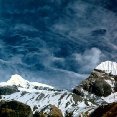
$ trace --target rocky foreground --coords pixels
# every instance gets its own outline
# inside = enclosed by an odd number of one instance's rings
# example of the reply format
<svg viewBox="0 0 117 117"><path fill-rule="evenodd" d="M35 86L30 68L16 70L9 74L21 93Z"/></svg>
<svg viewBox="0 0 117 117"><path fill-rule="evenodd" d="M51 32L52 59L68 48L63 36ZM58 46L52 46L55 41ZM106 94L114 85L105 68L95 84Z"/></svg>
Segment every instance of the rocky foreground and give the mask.
<svg viewBox="0 0 117 117"><path fill-rule="evenodd" d="M24 79L19 75L13 75L9 81L0 83L0 101L0 117L116 117L117 115L116 111L117 107L117 76L116 74L112 74L111 69L112 67L112 71L114 68L114 73L116 73L116 66L115 64L113 68L113 63L109 62L105 62L102 66L95 69L93 71L88 78L83 81L71 91L63 90L58 90L51 86L35 82L30 82ZM108 66L108 68L106 67L104 66Z"/></svg>
<svg viewBox="0 0 117 117"><path fill-rule="evenodd" d="M117 115L117 102L115 103L108 104L106 105L102 105L97 108L93 113L91 113L90 117L116 117Z"/></svg>
<svg viewBox="0 0 117 117"><path fill-rule="evenodd" d="M63 117L61 110L60 110L56 107L52 105L49 105L48 108L48 112L45 112L46 108L42 109L44 110L40 112L35 112L33 115L33 113L30 107L30 106L27 105L17 101L3 101L3 99L0 103L0 117L47 117L45 116L52 117Z"/></svg>
<svg viewBox="0 0 117 117"><path fill-rule="evenodd" d="M30 107L30 106L27 105L17 101L3 101L3 99L0 103L0 117L63 117L61 110L54 106L55 105L50 105L42 110L41 112L35 112L34 115ZM116 117L117 115L117 103L113 103L109 104L99 106L94 112L93 112L89 114L88 112L83 115L79 116L80 117ZM72 113L67 113L65 117L71 117L73 116ZM45 110L48 108L48 111Z"/></svg>

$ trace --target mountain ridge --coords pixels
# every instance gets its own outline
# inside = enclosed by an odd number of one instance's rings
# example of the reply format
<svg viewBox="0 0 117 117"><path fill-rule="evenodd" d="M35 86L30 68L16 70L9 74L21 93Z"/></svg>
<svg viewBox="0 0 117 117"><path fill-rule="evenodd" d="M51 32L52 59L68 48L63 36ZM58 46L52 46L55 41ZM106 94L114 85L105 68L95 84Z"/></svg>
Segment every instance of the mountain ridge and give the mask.
<svg viewBox="0 0 117 117"><path fill-rule="evenodd" d="M48 109L49 105L54 105L61 110L62 113L64 117L65 117L67 113L72 113L72 117L80 117L78 116L88 113L86 112L90 113L98 107L99 105L111 103L117 101L117 84L116 75L110 74L112 73L107 73L103 70L98 69L94 69L90 76L83 81L76 87L75 87L73 91L63 90L58 90L50 86L45 88L44 86L48 86L46 85L41 85L40 87L38 83L36 83L32 82L32 83L24 79L19 75L13 75L10 80L9 80L5 83L0 83L0 88L2 93L1 98L3 100L16 100L25 104L29 105L34 113L37 112L35 111L41 112L46 106ZM7 89L8 92L7 93L3 92ZM17 86L18 91L16 90L14 90L14 88L16 89ZM11 87L8 87L9 83ZM20 83L24 82L23 83L23 84ZM10 94L9 92L10 90Z"/></svg>
<svg viewBox="0 0 117 117"><path fill-rule="evenodd" d="M18 74L12 75L10 79L6 82L2 82L1 81L0 86L11 86L15 85L19 87L21 91L22 88L22 90L26 90L30 91L37 88L38 89L39 88L43 88L41 89L45 88L50 89L54 89L54 87L44 84L36 82L30 82L27 80L26 80L19 75Z"/></svg>

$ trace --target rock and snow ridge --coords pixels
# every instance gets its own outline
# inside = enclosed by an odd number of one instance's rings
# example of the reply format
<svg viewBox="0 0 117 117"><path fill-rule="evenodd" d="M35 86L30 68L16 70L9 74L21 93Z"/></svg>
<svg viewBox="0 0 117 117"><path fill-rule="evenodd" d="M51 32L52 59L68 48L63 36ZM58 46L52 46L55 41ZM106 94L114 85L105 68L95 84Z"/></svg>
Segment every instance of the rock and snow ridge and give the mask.
<svg viewBox="0 0 117 117"><path fill-rule="evenodd" d="M40 112L41 110L49 105L54 105L59 108L62 112L62 113L64 116L66 112L73 112L73 117L78 117L80 113L81 113L85 110L88 110L94 107L95 106L91 101L83 99L82 97L75 94L66 90L57 90L52 87L44 84L32 82L30 82L24 79L19 75L15 74L17 75L13 75L7 82L4 82L0 83L0 87L15 86L13 85L17 86L17 87L19 91L17 92L15 92L9 95L7 94L2 95L2 99L5 100L14 100L19 101L30 106L33 111L33 112L38 111ZM34 89L35 86L42 87L43 85L43 88L39 89L41 88ZM46 87L48 86L48 88L44 88L46 85Z"/></svg>
<svg viewBox="0 0 117 117"><path fill-rule="evenodd" d="M26 90L30 90L29 91L36 89L33 87L43 88L54 89L54 87L44 84L36 82L30 82L27 80L23 79L20 75L17 74L13 75L12 75L10 79L6 82L2 82L1 81L0 86L11 86L15 85L19 87L21 91L21 89L24 90L22 89Z"/></svg>
<svg viewBox="0 0 117 117"><path fill-rule="evenodd" d="M110 61L107 61L103 62L96 67L95 69L101 70L107 73L111 73L113 75L117 75L117 63L115 62Z"/></svg>
<svg viewBox="0 0 117 117"><path fill-rule="evenodd" d="M4 82L0 83L1 88L2 87L11 85L10 86L16 85L18 88L19 92L16 92L9 95L2 95L2 99L7 100L16 100L24 103L30 106L34 113L37 110L40 111L44 108L49 105L49 104L54 105L60 109L65 116L66 111L71 112L73 112L73 117L77 117L82 113L91 111L97 107L96 105L100 104L104 102L108 103L113 102L117 100L117 93L111 93L109 96L105 97L98 97L95 95L91 93L91 95L88 91L84 90L83 91L83 95L85 96L77 95L75 94L66 90L58 90L54 89L54 87L47 85L35 82L30 82L24 79L19 75L15 74L17 75L12 75L10 79L6 82ZM105 61L107 62L103 62L95 68L99 70L98 71L94 71L99 75L100 79L105 80L103 76L107 76L106 78L106 82L111 85L111 80L114 79L113 76L109 76L109 74L105 74L107 73L111 73L115 75L116 75L117 71L116 66L117 63L109 61ZM91 74L91 78L95 80L95 79ZM104 74L103 72L102 72L101 71L107 72ZM94 100L94 104L92 101L90 100ZM44 88L39 88L39 87L43 87ZM97 74L96 77L97 79ZM36 86L37 88L34 87ZM111 102L110 100L111 97ZM112 86L113 88L113 85ZM35 109L36 107L36 110Z"/></svg>

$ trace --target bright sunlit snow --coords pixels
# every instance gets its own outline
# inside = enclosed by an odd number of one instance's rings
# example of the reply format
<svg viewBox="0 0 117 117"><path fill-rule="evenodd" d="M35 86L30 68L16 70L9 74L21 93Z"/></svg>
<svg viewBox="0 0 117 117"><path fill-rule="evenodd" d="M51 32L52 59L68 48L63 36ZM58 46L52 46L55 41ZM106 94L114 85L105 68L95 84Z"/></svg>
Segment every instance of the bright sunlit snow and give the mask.
<svg viewBox="0 0 117 117"><path fill-rule="evenodd" d="M97 69L107 72L105 73L110 73L114 75L117 75L117 63L115 62L110 61L106 61L104 62L103 62L96 67L96 69Z"/></svg>

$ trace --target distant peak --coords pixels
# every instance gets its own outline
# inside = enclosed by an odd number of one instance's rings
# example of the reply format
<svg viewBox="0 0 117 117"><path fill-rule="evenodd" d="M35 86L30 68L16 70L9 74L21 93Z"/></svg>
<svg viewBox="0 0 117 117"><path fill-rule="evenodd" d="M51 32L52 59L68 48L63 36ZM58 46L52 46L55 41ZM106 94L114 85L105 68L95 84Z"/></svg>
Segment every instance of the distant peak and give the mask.
<svg viewBox="0 0 117 117"><path fill-rule="evenodd" d="M29 88L28 89L30 88L34 88L35 86L39 87L43 87L53 89L54 87L44 84L36 82L30 82L27 80L26 80L19 75L17 74L13 75L11 77L7 82L8 85L14 85L19 86L23 88L27 88L25 89Z"/></svg>
<svg viewBox="0 0 117 117"><path fill-rule="evenodd" d="M7 81L7 83L17 85L26 85L28 81L22 78L20 75L16 74L14 75L12 75L10 79L10 80Z"/></svg>
<svg viewBox="0 0 117 117"><path fill-rule="evenodd" d="M16 74L14 75L12 75L10 79L11 80L20 80L20 81L24 80L20 75Z"/></svg>
<svg viewBox="0 0 117 117"><path fill-rule="evenodd" d="M103 62L96 67L95 69L101 70L106 72L107 73L111 73L113 75L117 75L117 63L115 62L110 61L106 61L104 62Z"/></svg>

